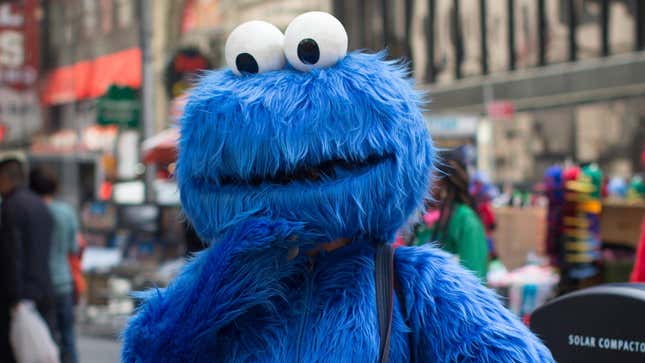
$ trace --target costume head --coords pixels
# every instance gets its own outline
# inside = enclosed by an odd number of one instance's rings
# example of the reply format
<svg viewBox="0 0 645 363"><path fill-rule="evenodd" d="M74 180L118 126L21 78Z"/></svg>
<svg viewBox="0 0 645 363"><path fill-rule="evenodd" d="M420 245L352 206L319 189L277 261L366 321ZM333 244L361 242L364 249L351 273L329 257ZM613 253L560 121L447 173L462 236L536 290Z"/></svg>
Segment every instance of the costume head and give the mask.
<svg viewBox="0 0 645 363"><path fill-rule="evenodd" d="M326 240L361 236L384 241L391 240L396 231L419 204L427 188L434 152L422 115L420 98L401 63L384 60L385 54L347 53L347 35L341 23L330 14L312 11L295 18L283 34L274 26L266 22L254 21L242 24L231 33L226 43L226 59L230 69L207 72L190 95L182 123L177 176L184 210L203 239L215 239L228 225L251 215L263 215L303 222Z"/></svg>

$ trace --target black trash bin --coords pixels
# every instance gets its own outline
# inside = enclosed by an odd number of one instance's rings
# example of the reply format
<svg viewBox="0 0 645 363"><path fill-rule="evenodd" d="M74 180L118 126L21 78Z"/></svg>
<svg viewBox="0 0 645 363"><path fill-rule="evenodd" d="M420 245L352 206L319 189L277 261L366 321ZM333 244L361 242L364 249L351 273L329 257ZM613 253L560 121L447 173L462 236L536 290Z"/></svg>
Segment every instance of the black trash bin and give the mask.
<svg viewBox="0 0 645 363"><path fill-rule="evenodd" d="M531 328L545 343L558 363L574 363L578 362L593 363L600 362L641 363L645 362L645 284L608 284L576 291L553 300L536 310L531 317Z"/></svg>

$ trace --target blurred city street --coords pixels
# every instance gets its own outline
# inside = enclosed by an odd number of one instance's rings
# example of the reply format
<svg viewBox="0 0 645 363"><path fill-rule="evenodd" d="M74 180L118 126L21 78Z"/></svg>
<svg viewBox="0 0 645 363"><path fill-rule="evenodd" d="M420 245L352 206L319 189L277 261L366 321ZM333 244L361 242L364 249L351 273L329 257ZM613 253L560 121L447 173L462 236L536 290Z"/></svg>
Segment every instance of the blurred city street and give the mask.
<svg viewBox="0 0 645 363"><path fill-rule="evenodd" d="M316 262L353 243L415 247L432 245L448 253L485 293L496 292L489 310L507 312L529 334L536 333L561 362L577 361L569 353L627 363L633 356L645 362L645 332L636 326L645 308L621 309L645 280L645 0L17 0L0 2L0 287L0 363L11 362L15 352L29 353L29 339L11 339L10 323L40 333L43 349L65 362L75 363L74 336L80 363L118 362L122 343L117 339L141 302L132 293L151 289L163 308L141 309L162 319L174 308L187 310L168 315L184 318L195 311L206 314L218 309L195 308L190 286L165 290L197 253L225 239L228 231L257 216L292 223L326 241L303 241L289 236L288 263L307 257L309 269L289 280L252 275L258 258L237 251L252 243L229 242L246 275L227 276L235 263L214 264L219 275L201 279L244 301L242 309L224 298L225 325L210 317L200 329L202 341L217 341L212 351L231 344L217 335L243 336L247 327L276 329L292 317L273 320L262 315L293 303L287 299L308 290L308 272L319 278ZM230 287L240 276L252 292L261 278L282 284L269 290L260 309L249 296ZM304 296L302 317L295 350L301 354L300 340L309 332L307 313L328 316L314 296ZM588 326L583 313L612 306L619 307ZM328 289L340 297L355 296L349 284ZM185 292L177 305L166 293ZM609 356L624 347L634 355ZM238 322L247 314L257 319L248 324ZM274 307L272 293L284 297ZM224 258L214 249L210 259Z"/></svg>

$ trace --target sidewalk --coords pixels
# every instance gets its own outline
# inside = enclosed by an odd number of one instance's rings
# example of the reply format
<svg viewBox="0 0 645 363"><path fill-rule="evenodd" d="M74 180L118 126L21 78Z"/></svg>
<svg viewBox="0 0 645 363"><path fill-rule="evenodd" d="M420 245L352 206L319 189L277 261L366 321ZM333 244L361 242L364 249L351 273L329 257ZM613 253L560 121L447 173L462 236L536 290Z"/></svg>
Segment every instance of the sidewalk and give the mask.
<svg viewBox="0 0 645 363"><path fill-rule="evenodd" d="M78 334L77 346L80 363L116 363L120 362L120 355L121 343L117 338L122 331L129 316L108 311L111 309L105 307L86 307L79 309L77 315L77 336Z"/></svg>
<svg viewBox="0 0 645 363"><path fill-rule="evenodd" d="M97 338L85 336L79 336L77 342L78 346L79 360L80 363L116 363L120 362L120 354L121 344L117 340L111 339Z"/></svg>

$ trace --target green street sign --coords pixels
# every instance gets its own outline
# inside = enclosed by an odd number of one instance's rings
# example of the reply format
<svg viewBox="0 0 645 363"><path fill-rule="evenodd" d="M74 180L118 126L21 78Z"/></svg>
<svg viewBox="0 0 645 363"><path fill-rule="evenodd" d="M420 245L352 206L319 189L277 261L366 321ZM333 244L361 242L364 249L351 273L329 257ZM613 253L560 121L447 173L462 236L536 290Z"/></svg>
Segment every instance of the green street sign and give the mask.
<svg viewBox="0 0 645 363"><path fill-rule="evenodd" d="M141 106L135 89L130 87L124 87L113 85L110 86L105 94L97 100L97 122L101 125L109 125L113 124L129 128L138 128L140 115L140 110Z"/></svg>

